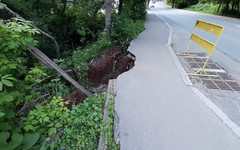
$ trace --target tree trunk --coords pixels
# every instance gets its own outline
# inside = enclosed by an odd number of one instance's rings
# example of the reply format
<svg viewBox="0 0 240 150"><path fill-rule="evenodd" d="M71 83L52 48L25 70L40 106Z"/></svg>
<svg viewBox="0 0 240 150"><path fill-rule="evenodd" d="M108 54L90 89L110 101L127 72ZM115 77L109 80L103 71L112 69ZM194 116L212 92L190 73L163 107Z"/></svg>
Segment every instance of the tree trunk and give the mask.
<svg viewBox="0 0 240 150"><path fill-rule="evenodd" d="M40 29L35 26L31 25L31 27L35 29L41 33L45 36L51 39L54 43L56 51L56 58L58 58L59 60L60 56L60 53L59 46L57 42L54 37L53 37ZM4 4L5 5L3 5L5 10L13 16L14 16L23 20L26 20L23 18L18 14L13 11Z"/></svg>
<svg viewBox="0 0 240 150"><path fill-rule="evenodd" d="M230 1L228 0L226 2L226 6L227 12L229 9L229 7Z"/></svg>
<svg viewBox="0 0 240 150"><path fill-rule="evenodd" d="M172 8L174 8L175 4L175 0L172 0Z"/></svg>
<svg viewBox="0 0 240 150"><path fill-rule="evenodd" d="M124 0L119 0L119 4L118 13L120 15L122 11L123 1Z"/></svg>
<svg viewBox="0 0 240 150"><path fill-rule="evenodd" d="M30 48L29 52L36 58L40 61L42 62L51 69L55 70L58 73L70 83L78 90L79 90L88 96L90 96L90 92L88 91L80 85L72 78L63 70L60 68L50 59L43 53L38 49L34 47L33 47L30 45L27 46Z"/></svg>
<svg viewBox="0 0 240 150"><path fill-rule="evenodd" d="M232 13L234 10L235 4L236 3L232 2Z"/></svg>
<svg viewBox="0 0 240 150"><path fill-rule="evenodd" d="M110 40L110 33L111 35L110 30L111 21L112 7L112 0L105 0L106 13L105 20L105 30L107 35L107 39Z"/></svg>
<svg viewBox="0 0 240 150"><path fill-rule="evenodd" d="M149 6L150 0L146 0L146 8L149 9Z"/></svg>
<svg viewBox="0 0 240 150"><path fill-rule="evenodd" d="M222 2L222 0L219 2L219 5L217 11L218 12L219 12L222 5L223 0Z"/></svg>

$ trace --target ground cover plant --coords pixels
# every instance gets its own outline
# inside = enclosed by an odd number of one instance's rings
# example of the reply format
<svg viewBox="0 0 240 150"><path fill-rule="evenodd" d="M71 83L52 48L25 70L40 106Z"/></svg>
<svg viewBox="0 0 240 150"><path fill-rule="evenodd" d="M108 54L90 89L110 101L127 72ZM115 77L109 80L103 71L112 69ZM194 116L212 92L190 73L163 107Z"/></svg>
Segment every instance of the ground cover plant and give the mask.
<svg viewBox="0 0 240 150"><path fill-rule="evenodd" d="M91 82L88 78L88 69L93 59L98 58L106 51L115 46L119 48L125 53L130 42L144 29L145 9L145 1L141 0L127 0L122 3L122 9L120 14L116 7L112 16L112 21L110 27L111 35L109 39L104 31L105 25L104 1L97 1L85 0L80 3L76 0L70 3L66 1L55 1L35 0L31 1L17 0L1 0L0 3L0 150L54 149L75 149L92 150L97 149L98 138L107 127L108 130L106 145L109 149L119 149L119 145L113 139L114 100L110 104L110 112L109 123L106 127L102 121L104 104L106 98L106 94L94 94L93 91L89 97L79 91L75 91L74 87L66 80L46 64L41 62L32 55L29 45L38 48L50 58L61 68L66 72L78 83L84 86L87 90L91 90ZM51 40L32 26L37 27L52 36L58 41L60 49L60 59L56 59L54 44ZM13 16L9 11L10 10L24 18ZM133 7L136 2L139 4Z"/></svg>

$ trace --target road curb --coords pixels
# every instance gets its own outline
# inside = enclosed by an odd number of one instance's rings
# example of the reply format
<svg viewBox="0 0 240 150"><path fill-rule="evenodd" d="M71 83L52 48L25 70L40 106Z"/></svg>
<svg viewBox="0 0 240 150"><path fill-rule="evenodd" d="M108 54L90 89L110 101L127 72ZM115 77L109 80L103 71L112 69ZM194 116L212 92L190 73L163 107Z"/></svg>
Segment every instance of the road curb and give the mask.
<svg viewBox="0 0 240 150"><path fill-rule="evenodd" d="M175 54L174 51L171 46L172 40L173 29L171 27L168 23L161 18L159 17L155 14L155 15L167 25L170 30L169 34L168 43L167 42L168 49L176 66L182 78L186 85L187 84L188 86L192 86L193 85L184 69L181 64L179 60Z"/></svg>
<svg viewBox="0 0 240 150"><path fill-rule="evenodd" d="M202 93L196 88L195 87L191 87L191 88L196 95L213 111L229 128L240 138L240 127L229 118L226 114L211 101Z"/></svg>
<svg viewBox="0 0 240 150"><path fill-rule="evenodd" d="M209 99L202 93L197 89L194 87L189 78L187 74L181 64L173 50L171 46L173 30L169 24L164 20L161 18L156 14L155 15L167 25L170 30L169 34L168 43L167 42L168 49L181 76L186 85L190 86L193 91L211 110L213 112L227 125L238 138L240 138L240 127L229 118L222 110L218 107Z"/></svg>

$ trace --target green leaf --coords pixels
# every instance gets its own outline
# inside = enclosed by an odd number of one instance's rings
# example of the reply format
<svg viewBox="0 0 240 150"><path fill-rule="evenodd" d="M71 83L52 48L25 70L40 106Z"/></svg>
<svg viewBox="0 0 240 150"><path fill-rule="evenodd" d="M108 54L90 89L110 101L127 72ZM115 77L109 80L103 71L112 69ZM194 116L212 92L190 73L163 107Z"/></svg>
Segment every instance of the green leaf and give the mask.
<svg viewBox="0 0 240 150"><path fill-rule="evenodd" d="M0 132L0 143L0 147L3 147L1 145L3 144L7 144L7 140L10 136L10 133L8 132Z"/></svg>
<svg viewBox="0 0 240 150"><path fill-rule="evenodd" d="M57 133L57 129L55 128L50 128L48 132L48 135L51 136L52 136L52 135Z"/></svg>
<svg viewBox="0 0 240 150"><path fill-rule="evenodd" d="M12 69L16 69L17 64L8 64L8 67Z"/></svg>
<svg viewBox="0 0 240 150"><path fill-rule="evenodd" d="M0 83L0 91L2 91L3 87L3 83L1 81Z"/></svg>
<svg viewBox="0 0 240 150"><path fill-rule="evenodd" d="M13 101L13 96L9 95L11 94L7 94L3 96L0 98L0 104L4 102L9 102Z"/></svg>
<svg viewBox="0 0 240 150"><path fill-rule="evenodd" d="M55 144L55 142L52 142L50 146L50 150L54 150Z"/></svg>
<svg viewBox="0 0 240 150"><path fill-rule="evenodd" d="M45 122L49 122L49 117L46 117L42 120Z"/></svg>
<svg viewBox="0 0 240 150"><path fill-rule="evenodd" d="M36 120L32 120L31 123L33 125L35 125L40 121Z"/></svg>
<svg viewBox="0 0 240 150"><path fill-rule="evenodd" d="M5 113L1 112L0 113L0 117L6 116L5 115Z"/></svg>
<svg viewBox="0 0 240 150"><path fill-rule="evenodd" d="M56 96L58 97L63 95L62 92L56 92Z"/></svg>
<svg viewBox="0 0 240 150"><path fill-rule="evenodd" d="M2 131L6 131L12 128L11 127L7 122L2 122L4 123L0 123L0 130ZM0 113L1 113L1 112L0 111Z"/></svg>
<svg viewBox="0 0 240 150"><path fill-rule="evenodd" d="M48 124L47 128L48 127L53 127L54 125L55 124L52 123Z"/></svg>
<svg viewBox="0 0 240 150"><path fill-rule="evenodd" d="M5 78L12 76L10 75L5 75L0 78L5 79L7 79Z"/></svg>
<svg viewBox="0 0 240 150"><path fill-rule="evenodd" d="M31 148L38 140L40 136L40 134L38 133L30 134L28 133L24 135L23 140L23 145L22 150L27 150Z"/></svg>
<svg viewBox="0 0 240 150"><path fill-rule="evenodd" d="M62 127L62 124L60 123L56 123L55 127L57 128Z"/></svg>
<svg viewBox="0 0 240 150"><path fill-rule="evenodd" d="M12 150L13 149L14 149L22 143L23 139L23 135L19 134L14 134L11 139L12 139L9 144Z"/></svg>
<svg viewBox="0 0 240 150"><path fill-rule="evenodd" d="M43 123L43 119L41 118L39 119L40 123Z"/></svg>
<svg viewBox="0 0 240 150"><path fill-rule="evenodd" d="M12 87L13 85L13 83L11 81L3 79L2 82L4 84L7 86Z"/></svg>
<svg viewBox="0 0 240 150"><path fill-rule="evenodd" d="M26 129L24 130L28 132L29 130L33 130L33 126L31 125L27 125L23 128Z"/></svg>
<svg viewBox="0 0 240 150"><path fill-rule="evenodd" d="M0 2L0 10L3 9L4 9L4 7Z"/></svg>
<svg viewBox="0 0 240 150"><path fill-rule="evenodd" d="M17 79L13 77L7 77L6 79L14 81L17 81Z"/></svg>
<svg viewBox="0 0 240 150"><path fill-rule="evenodd" d="M0 149L3 150L12 150L14 149L22 143L23 139L23 135L19 134L13 134L13 136L11 138L10 142L6 142L8 141L10 137L10 133L8 132L1 132L0 135Z"/></svg>

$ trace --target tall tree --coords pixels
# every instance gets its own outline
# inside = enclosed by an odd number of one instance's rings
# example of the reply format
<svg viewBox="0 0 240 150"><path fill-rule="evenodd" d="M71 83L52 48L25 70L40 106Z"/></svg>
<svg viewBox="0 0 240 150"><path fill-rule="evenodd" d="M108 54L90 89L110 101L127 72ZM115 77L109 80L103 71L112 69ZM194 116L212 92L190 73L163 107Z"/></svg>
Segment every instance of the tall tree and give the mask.
<svg viewBox="0 0 240 150"><path fill-rule="evenodd" d="M110 39L110 35L111 33L110 29L111 21L112 9L113 5L112 7L113 1L111 0L105 0L106 13L105 20L105 30L107 35L107 39L111 40Z"/></svg>

